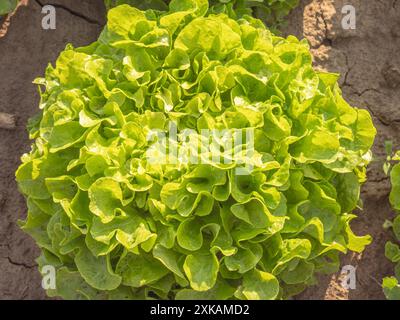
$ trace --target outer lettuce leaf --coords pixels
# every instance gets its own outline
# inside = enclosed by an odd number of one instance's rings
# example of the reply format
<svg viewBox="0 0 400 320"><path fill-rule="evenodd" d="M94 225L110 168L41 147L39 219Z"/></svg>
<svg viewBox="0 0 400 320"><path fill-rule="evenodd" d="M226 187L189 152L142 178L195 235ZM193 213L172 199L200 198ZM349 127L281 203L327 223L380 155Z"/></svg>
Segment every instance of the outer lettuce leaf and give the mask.
<svg viewBox="0 0 400 320"><path fill-rule="evenodd" d="M18 2L18 0L2 0L0 4L0 16L5 15L14 11L17 6Z"/></svg>

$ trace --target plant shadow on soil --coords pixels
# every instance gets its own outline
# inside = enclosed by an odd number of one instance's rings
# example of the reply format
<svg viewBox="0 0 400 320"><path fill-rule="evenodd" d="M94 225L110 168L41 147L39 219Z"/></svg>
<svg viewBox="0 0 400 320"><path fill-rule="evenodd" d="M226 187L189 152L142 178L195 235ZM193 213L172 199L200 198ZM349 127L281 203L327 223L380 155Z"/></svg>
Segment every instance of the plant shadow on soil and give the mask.
<svg viewBox="0 0 400 320"><path fill-rule="evenodd" d="M30 82L36 77L42 75L49 61L53 62L68 42L80 47L96 40L105 22L105 11L101 0L76 1L72 4L66 0L41 1L40 4L57 4L57 30L45 30L41 29L41 7L38 1L31 0L29 6L20 8L17 15L13 17L11 26L6 37L0 39L0 111L16 115L17 121L15 130L0 129L0 270L0 299L46 299L41 286L41 279L34 261L39 252L32 239L23 233L17 225L17 220L26 217L26 202L19 193L15 182L14 173L20 162L20 156L29 150L30 142L25 128L28 118L38 112L39 97L36 87ZM400 113L397 103L400 99L400 72L398 68L400 57L397 53L400 48L400 2L389 0L384 2L368 0L302 0L300 6L290 14L284 35L293 34L301 38L306 37L310 43L316 67L323 70L342 73L340 82L344 96L353 106L369 109L379 132L373 150L377 158L385 158L384 140L392 140L400 150L400 132L398 128ZM295 299L384 299L380 285L382 277L393 273L393 265L384 258L384 245L392 236L381 227L384 221L394 216L387 199L390 188L389 181L383 174L381 161L374 161L368 171L369 180L361 190L365 209L359 212L359 218L354 221L353 226L357 234L371 234L375 240L362 255L350 254L343 256L342 266L349 264L357 267L357 286L355 290L346 290L341 287L339 274L320 277L318 285L309 288ZM342 30L340 21L342 17L341 10L345 4L353 4L357 13L357 30Z"/></svg>

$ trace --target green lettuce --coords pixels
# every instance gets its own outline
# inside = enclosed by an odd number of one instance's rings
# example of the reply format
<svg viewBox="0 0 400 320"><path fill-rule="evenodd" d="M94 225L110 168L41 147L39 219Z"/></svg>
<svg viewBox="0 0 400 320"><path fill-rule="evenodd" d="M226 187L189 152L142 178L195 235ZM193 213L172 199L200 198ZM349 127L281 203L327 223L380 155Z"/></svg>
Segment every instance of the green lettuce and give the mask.
<svg viewBox="0 0 400 320"><path fill-rule="evenodd" d="M169 12L141 11L126 4L109 10L107 25L97 41L87 47L75 48L70 45L61 53L55 65L47 68L45 77L35 81L41 89L40 114L28 123L30 138L34 140L31 151L24 155L16 176L21 191L27 198L28 215L21 227L34 238L42 253L38 260L39 268L51 264L57 270L56 289L48 289L48 295L73 299L284 299L298 293L316 281L315 274L336 272L339 267L339 255L349 250L360 252L372 241L369 236L356 236L349 225L356 216L351 212L359 205L360 186L364 180L376 131L368 111L351 107L342 97L337 81L339 76L314 70L308 44L291 36L286 39L274 35L258 20L246 15L237 21L224 14L209 13L207 0L171 1ZM239 156L230 162L212 162L208 157L222 154L222 139L217 139L211 151L200 152L203 161L199 163L186 162L179 158L171 158L166 162L149 161L148 150L162 156L163 151L152 132L167 132L172 122L176 124L176 134L202 141L201 131L253 133L254 152L248 156L230 148ZM169 150L182 147L181 141L170 145ZM251 163L250 170L239 171Z"/></svg>
<svg viewBox="0 0 400 320"><path fill-rule="evenodd" d="M233 18L239 18L245 15L251 15L263 20L268 26L276 28L280 26L283 22L283 18L289 14L291 10L298 6L300 0L210 0L209 4L212 12L216 13L220 13L224 12ZM162 11L167 11L170 0L105 0L105 4L107 9L123 4L128 4L136 7L142 10L150 9ZM184 1L184 3L190 3L190 1Z"/></svg>
<svg viewBox="0 0 400 320"><path fill-rule="evenodd" d="M14 11L17 6L18 2L18 0L2 0L0 3L0 16L1 16L5 15Z"/></svg>
<svg viewBox="0 0 400 320"><path fill-rule="evenodd" d="M400 215L397 215L393 222L390 223L390 227L392 228L394 235L397 241L397 243L390 242L386 243L385 250L385 254L388 259L395 264L395 275L392 277L388 277L383 279L383 289L387 299L394 300L400 300L400 248L399 244L400 238ZM392 169L390 174L391 180L392 189L390 195L390 201L394 209L398 212L400 211L400 164L396 164ZM400 151L396 156L391 159L396 161L400 160Z"/></svg>

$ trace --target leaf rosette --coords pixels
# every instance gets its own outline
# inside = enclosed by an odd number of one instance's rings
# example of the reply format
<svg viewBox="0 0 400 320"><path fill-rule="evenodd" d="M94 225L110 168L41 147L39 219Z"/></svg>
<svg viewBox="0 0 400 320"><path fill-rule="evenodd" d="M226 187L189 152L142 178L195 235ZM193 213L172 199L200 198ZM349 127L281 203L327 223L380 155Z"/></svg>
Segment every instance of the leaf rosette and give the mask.
<svg viewBox="0 0 400 320"><path fill-rule="evenodd" d="M16 176L20 189L27 198L28 217L21 227L33 237L42 251L38 266L52 265L57 269L56 289L48 289L48 295L72 299L281 299L298 293L315 282L315 274L335 272L339 266L339 255L350 250L360 252L371 240L369 236L358 237L351 231L350 222L356 217L351 213L359 204L360 185L363 181L376 131L367 111L351 107L343 98L337 83L338 75L314 71L308 43L291 36L286 39L273 35L259 20L246 16L236 21L223 14L209 13L207 1L171 1L168 12L142 11L124 4L109 11L107 25L97 41L87 47L73 48L70 44L60 55L55 66L48 66L45 78L35 80L42 88L40 107L43 111L29 123L30 136L34 141L31 152L24 155ZM166 131L172 122L176 124L177 136L189 128L196 137L203 129L242 132L251 129L254 135L254 153L243 161L229 163L172 161L148 162L147 153L155 143L147 137L155 130ZM252 170L245 175L236 173L247 161L252 163ZM218 153L222 149L218 145L211 153ZM204 160L210 156L200 153Z"/></svg>

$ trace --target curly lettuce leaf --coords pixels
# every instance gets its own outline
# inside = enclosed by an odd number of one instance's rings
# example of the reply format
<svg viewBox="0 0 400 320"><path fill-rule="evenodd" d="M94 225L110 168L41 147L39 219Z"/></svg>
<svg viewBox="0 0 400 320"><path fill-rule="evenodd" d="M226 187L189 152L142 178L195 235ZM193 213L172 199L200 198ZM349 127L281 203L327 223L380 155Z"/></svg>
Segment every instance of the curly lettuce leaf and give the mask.
<svg viewBox="0 0 400 320"><path fill-rule="evenodd" d="M214 13L225 13L233 18L239 18L245 15L251 15L262 20L269 26L275 28L279 28L284 22L284 18L299 4L299 0L210 0L209 3L210 11ZM197 1L191 0L140 0L104 0L107 11L114 7L123 4L127 4L138 8L144 10L168 11L169 6L172 11L184 11L188 6L192 6Z"/></svg>

